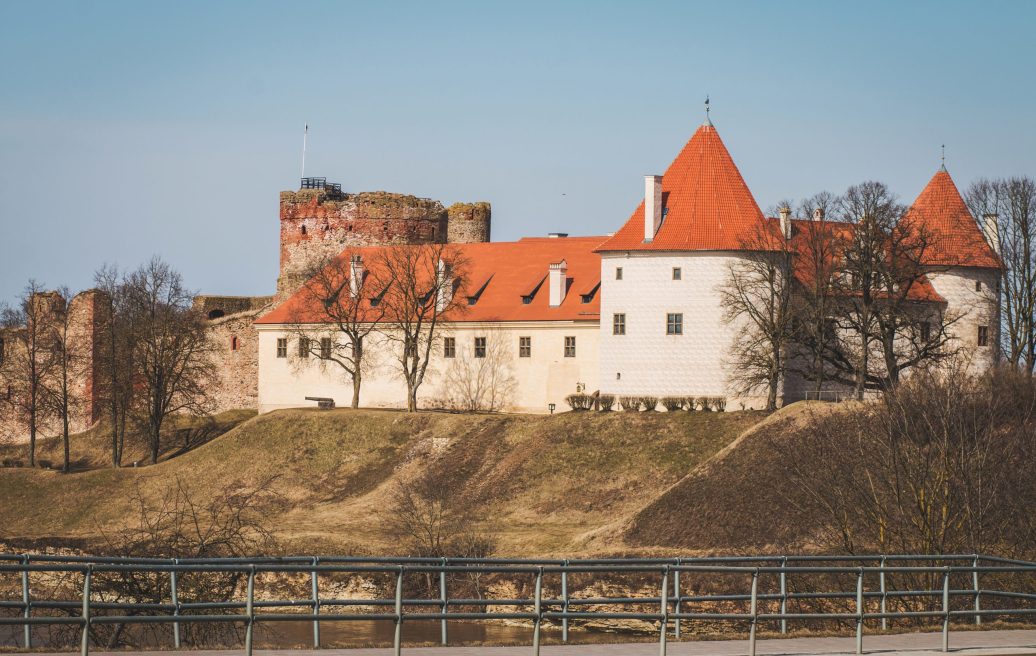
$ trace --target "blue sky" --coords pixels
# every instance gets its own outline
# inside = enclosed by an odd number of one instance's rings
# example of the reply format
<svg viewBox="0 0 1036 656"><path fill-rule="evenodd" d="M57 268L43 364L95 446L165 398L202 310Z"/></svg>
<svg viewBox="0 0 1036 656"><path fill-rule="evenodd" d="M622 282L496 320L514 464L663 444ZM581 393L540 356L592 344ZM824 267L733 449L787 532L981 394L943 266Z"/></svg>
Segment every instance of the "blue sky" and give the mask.
<svg viewBox="0 0 1036 656"><path fill-rule="evenodd" d="M89 287L94 269L106 261L132 267L156 252L182 271L190 287L206 293L271 294L277 273L277 193L298 185L303 123L311 125L306 173L342 182L347 191L388 190L443 200L487 200L493 204L493 238L501 241L553 231L598 235L618 229L638 202L644 174L661 173L702 120L704 95L712 96L713 120L761 206L879 178L910 201L938 168L940 144L947 145L947 166L962 188L977 176L1036 175L1035 2L712 2L527 2L282 2L2 2L0 11L0 300L11 300L31 276L52 286Z"/></svg>

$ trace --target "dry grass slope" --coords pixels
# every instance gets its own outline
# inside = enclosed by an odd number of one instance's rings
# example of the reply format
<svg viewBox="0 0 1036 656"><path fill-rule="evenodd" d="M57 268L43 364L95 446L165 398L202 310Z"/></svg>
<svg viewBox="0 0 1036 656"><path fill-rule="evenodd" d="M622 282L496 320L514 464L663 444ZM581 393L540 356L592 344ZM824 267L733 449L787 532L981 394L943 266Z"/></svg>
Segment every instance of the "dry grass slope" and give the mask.
<svg viewBox="0 0 1036 656"><path fill-rule="evenodd" d="M181 478L201 499L276 477L271 486L287 501L269 524L292 552L398 552L379 515L386 508L396 479L418 469L433 469L475 519L480 529L495 536L501 553L515 555L570 555L631 552L619 534L601 529L622 521L766 416L760 413L569 413L552 416L504 415L469 415L342 409L333 411L288 410L255 417L192 450L149 467L79 471L70 475L23 469L0 469L0 538L13 542L50 538L91 541L128 523L136 514L129 501L135 490L157 495Z"/></svg>

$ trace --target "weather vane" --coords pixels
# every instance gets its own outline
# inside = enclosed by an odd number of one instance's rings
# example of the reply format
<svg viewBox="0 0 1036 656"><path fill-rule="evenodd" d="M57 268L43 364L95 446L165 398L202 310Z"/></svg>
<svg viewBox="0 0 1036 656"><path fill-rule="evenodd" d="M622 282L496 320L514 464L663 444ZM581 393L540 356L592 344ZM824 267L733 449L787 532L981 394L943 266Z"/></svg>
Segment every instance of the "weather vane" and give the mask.
<svg viewBox="0 0 1036 656"><path fill-rule="evenodd" d="M705 101L706 121L706 125L712 126L710 115L710 100L708 94Z"/></svg>
<svg viewBox="0 0 1036 656"><path fill-rule="evenodd" d="M942 150L941 155L941 160L942 170L946 170L945 163L945 144L942 144L941 149Z"/></svg>

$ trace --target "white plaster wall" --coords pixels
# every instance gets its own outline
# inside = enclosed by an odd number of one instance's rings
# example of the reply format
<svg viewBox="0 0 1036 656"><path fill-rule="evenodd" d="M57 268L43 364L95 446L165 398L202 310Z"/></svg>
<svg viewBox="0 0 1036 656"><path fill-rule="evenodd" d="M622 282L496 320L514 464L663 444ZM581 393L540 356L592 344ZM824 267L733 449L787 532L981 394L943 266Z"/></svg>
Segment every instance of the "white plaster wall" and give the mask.
<svg viewBox="0 0 1036 656"><path fill-rule="evenodd" d="M727 385L731 347L737 326L724 323L719 291L728 279L730 266L737 256L728 252L688 252L678 253L607 253L602 256L600 388L602 392L619 395L684 396L722 396L728 398L728 408L735 410L742 401L750 408L765 405L765 398L734 398ZM666 314L683 313L683 335L666 335ZM613 317L617 312L626 314L626 335L612 335ZM681 280L672 280L672 267L681 267ZM623 267L623 280L616 280L615 267Z"/></svg>
<svg viewBox="0 0 1036 656"><path fill-rule="evenodd" d="M989 269L956 267L944 272L927 274L932 286L947 302L947 313L961 317L947 329L955 343L963 348L964 355L970 360L969 373L980 373L996 363L999 357L1000 322L999 309L998 271ZM988 347L978 347L977 342L979 326L987 326L989 330ZM981 290L976 290L976 282L981 283Z"/></svg>
<svg viewBox="0 0 1036 656"><path fill-rule="evenodd" d="M443 372L454 362L443 357L441 352L442 336L455 337L458 359L471 356L475 336L485 336L493 349L494 341L513 380L513 401L505 410L522 412L547 413L549 403L555 403L557 411L568 410L563 398L581 388L588 393L595 391L598 378L598 326L596 322L533 322L527 323L456 324L446 327L435 339L435 350L426 379L419 391L419 404L428 408L448 391L443 388ZM305 400L306 396L332 397L339 407L351 404L352 387L350 379L339 366L312 358L302 361L297 358L297 341L284 326L259 325L259 412L291 407L312 407L316 404ZM394 344L375 338L368 342L367 350L370 366L361 386L361 407L406 407L406 386L393 355ZM531 358L518 358L519 336L531 337ZM567 335L576 337L576 358L564 358L564 339ZM288 358L276 358L276 341L278 337L288 337Z"/></svg>

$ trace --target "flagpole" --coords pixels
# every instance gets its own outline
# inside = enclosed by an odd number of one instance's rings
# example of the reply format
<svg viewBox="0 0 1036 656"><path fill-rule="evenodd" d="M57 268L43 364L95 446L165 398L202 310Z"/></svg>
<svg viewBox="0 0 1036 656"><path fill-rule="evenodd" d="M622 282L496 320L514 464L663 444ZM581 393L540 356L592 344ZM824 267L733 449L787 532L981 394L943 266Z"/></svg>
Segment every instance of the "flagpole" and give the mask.
<svg viewBox="0 0 1036 656"><path fill-rule="evenodd" d="M304 130L303 148L302 155L302 163L301 174L300 178L305 178L305 165L306 151L308 132L308 123L306 123Z"/></svg>

